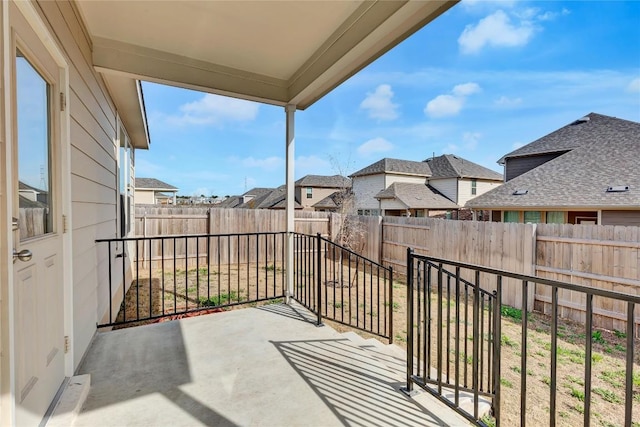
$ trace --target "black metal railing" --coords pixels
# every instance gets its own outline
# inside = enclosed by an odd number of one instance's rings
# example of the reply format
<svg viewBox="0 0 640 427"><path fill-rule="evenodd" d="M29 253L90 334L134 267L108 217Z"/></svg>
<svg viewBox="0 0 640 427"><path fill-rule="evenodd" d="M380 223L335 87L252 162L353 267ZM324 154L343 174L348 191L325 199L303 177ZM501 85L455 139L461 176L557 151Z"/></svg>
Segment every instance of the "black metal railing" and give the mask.
<svg viewBox="0 0 640 427"><path fill-rule="evenodd" d="M101 250L107 253L108 284L101 291L108 294L98 300L108 301L108 313L98 326L114 326L147 321L199 311L285 298L285 286L286 232L266 232L258 233L140 237L96 240Z"/></svg>
<svg viewBox="0 0 640 427"><path fill-rule="evenodd" d="M521 311L510 310L520 315L519 350L515 355L519 360L519 366L512 366L511 370L519 373L519 407L509 409L518 411L519 425L526 426L528 404L534 400L528 393L528 378L532 362L549 368L547 400L536 395L535 403L548 415L548 424L554 427L559 420L558 391L559 320L558 293L570 291L584 298L584 351L579 352L584 361L582 375L577 384L583 384L582 390L574 393L584 402L582 406L584 426L590 425L593 415L591 410L592 394L593 332L594 299L603 298L626 305L626 346L624 350L624 426L632 426L632 408L639 395L633 388L638 376L634 377L635 306L640 303L639 296L503 271L495 269L416 254L409 248L407 255L407 332L407 377L406 392L412 392L414 384L436 396L471 421L480 425L494 424L500 427L503 401L501 365L503 333L503 310L510 309L502 304L503 292L510 288L520 291ZM551 308L549 342L549 356L536 354L534 362L528 348L530 329L528 323L532 286L548 287L551 291ZM480 406L484 403L490 406L491 412L483 415ZM539 425L547 423L538 417L532 424ZM549 359L543 362L539 360L543 356ZM466 404L461 403L461 396L465 398ZM513 418L509 425L517 425Z"/></svg>
<svg viewBox="0 0 640 427"><path fill-rule="evenodd" d="M323 237L319 234L315 236L296 233L293 237L294 241L294 284L293 297L318 316L317 321L319 325L323 318L361 330L393 341L393 268L385 267Z"/></svg>

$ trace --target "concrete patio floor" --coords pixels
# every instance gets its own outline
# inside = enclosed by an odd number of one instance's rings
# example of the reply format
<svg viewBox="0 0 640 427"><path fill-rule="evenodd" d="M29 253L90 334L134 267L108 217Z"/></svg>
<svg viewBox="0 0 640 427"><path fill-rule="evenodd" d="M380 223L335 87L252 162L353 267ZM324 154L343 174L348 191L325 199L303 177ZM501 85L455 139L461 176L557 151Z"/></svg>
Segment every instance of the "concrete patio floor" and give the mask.
<svg viewBox="0 0 640 427"><path fill-rule="evenodd" d="M242 309L98 334L78 372L91 375L91 385L88 397L75 421L74 426L301 426L469 426L468 422L445 405L424 392L410 399L397 390L403 385L405 361L398 350L384 351L385 345L373 345L352 334L341 334L329 327L317 327L310 322L311 315L300 307L276 304L255 308Z"/></svg>

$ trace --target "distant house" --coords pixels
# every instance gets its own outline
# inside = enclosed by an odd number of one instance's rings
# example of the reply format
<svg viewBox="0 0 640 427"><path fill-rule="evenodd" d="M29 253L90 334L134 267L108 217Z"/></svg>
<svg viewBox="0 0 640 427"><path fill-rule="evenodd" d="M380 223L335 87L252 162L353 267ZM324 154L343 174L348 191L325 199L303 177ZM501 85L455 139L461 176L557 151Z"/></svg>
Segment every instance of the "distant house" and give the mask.
<svg viewBox="0 0 640 427"><path fill-rule="evenodd" d="M155 178L135 178L135 187L134 198L135 204L176 204L176 196L179 189Z"/></svg>
<svg viewBox="0 0 640 427"><path fill-rule="evenodd" d="M364 215L419 216L435 215L458 209L468 200L501 184L502 176L498 173L455 155L442 155L422 162L385 158L362 169L351 175L357 213Z"/></svg>
<svg viewBox="0 0 640 427"><path fill-rule="evenodd" d="M640 123L620 119L595 113L591 113L543 137L504 156L499 163L504 165L506 180L505 184L465 204L472 209L491 209L493 220L509 222L621 225L640 225L640 171L638 159L640 159Z"/></svg>
<svg viewBox="0 0 640 427"><path fill-rule="evenodd" d="M448 154L424 160L429 166L431 170L431 175L428 179L427 183L450 200L460 206L464 206L466 202L499 186L503 183L503 176L499 173L463 158L452 154Z"/></svg>
<svg viewBox="0 0 640 427"><path fill-rule="evenodd" d="M295 182L295 198L305 210L316 210L315 205L335 193L343 193L351 188L351 179L340 175L327 176L321 175L307 175ZM337 194L331 199L335 204L339 198ZM326 201L318 207L323 210L322 206L326 206Z"/></svg>
<svg viewBox="0 0 640 427"><path fill-rule="evenodd" d="M246 192L241 196L235 196L239 198L239 202L235 207L240 208L251 209L255 209L276 189L272 188L265 188L257 187L259 188L254 188Z"/></svg>
<svg viewBox="0 0 640 427"><path fill-rule="evenodd" d="M384 215L380 201L376 197L379 193L387 188L393 183L398 182L426 185L427 178L432 174L428 164L424 162L412 161L388 158L384 158L350 175L355 201L355 208L360 215Z"/></svg>

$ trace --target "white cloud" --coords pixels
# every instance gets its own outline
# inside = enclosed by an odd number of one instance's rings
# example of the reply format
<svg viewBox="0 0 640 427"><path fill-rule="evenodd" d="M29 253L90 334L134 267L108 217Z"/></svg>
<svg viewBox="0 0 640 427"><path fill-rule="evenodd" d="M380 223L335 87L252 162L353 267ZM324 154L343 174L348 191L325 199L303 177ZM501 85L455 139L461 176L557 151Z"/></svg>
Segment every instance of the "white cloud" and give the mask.
<svg viewBox="0 0 640 427"><path fill-rule="evenodd" d="M267 171L275 171L284 168L284 160L281 158L276 156L272 156L262 159L257 159L253 157L248 157L241 160L242 166L249 168L256 168L261 169Z"/></svg>
<svg viewBox="0 0 640 427"><path fill-rule="evenodd" d="M253 121L257 116L259 108L259 104L254 102L210 94L205 94L201 99L185 104L179 107L181 114L167 117L167 120L174 125L214 125L219 126L227 122L244 122Z"/></svg>
<svg viewBox="0 0 640 427"><path fill-rule="evenodd" d="M640 77L634 79L628 84L627 89L628 92L636 93L640 93Z"/></svg>
<svg viewBox="0 0 640 427"><path fill-rule="evenodd" d="M424 110L425 114L433 118L455 116L460 112L468 96L480 92L481 88L477 83L471 82L460 84L453 87L452 92L453 95L446 94L440 95L428 102Z"/></svg>
<svg viewBox="0 0 640 427"><path fill-rule="evenodd" d="M560 16L565 16L571 13L570 12L567 8L563 8L560 12L555 12L547 11L536 16L536 19L540 21L550 21L555 19Z"/></svg>
<svg viewBox="0 0 640 427"><path fill-rule="evenodd" d="M517 106L521 104L522 103L522 99L518 97L519 98L510 98L506 96L501 96L495 100L494 103L497 106L507 108L512 108Z"/></svg>
<svg viewBox="0 0 640 427"><path fill-rule="evenodd" d="M425 114L435 118L442 117L453 116L458 114L462 108L465 99L459 97L455 97L451 95L440 95L428 102L424 110Z"/></svg>
<svg viewBox="0 0 640 427"><path fill-rule="evenodd" d="M399 105L392 102L394 94L390 85L386 84L383 84L378 86L373 93L367 93L367 97L360 103L360 108L368 111L369 117L374 119L387 121L396 119L399 115L398 110Z"/></svg>
<svg viewBox="0 0 640 427"><path fill-rule="evenodd" d="M458 39L458 42L462 53L468 54L477 53L486 46L503 47L514 47L526 45L530 40L534 33L534 27L529 21L525 20L521 21L519 25L512 24L508 15L503 10L499 10L482 19L475 25L467 25Z"/></svg>
<svg viewBox="0 0 640 427"><path fill-rule="evenodd" d="M395 147L390 142L383 138L379 137L377 138L371 139L360 145L357 149L358 154L365 156L381 152L386 152L391 150Z"/></svg>
<svg viewBox="0 0 640 427"><path fill-rule="evenodd" d="M464 132L463 135L464 148L467 150L471 151L475 150L482 135L478 132Z"/></svg>
<svg viewBox="0 0 640 427"><path fill-rule="evenodd" d="M457 85L453 87L452 93L457 96L468 96L480 92L481 90L480 86L476 83L472 82Z"/></svg>
<svg viewBox="0 0 640 427"><path fill-rule="evenodd" d="M477 7L488 8L493 8L496 6L500 6L506 8L512 7L516 4L516 0L462 0L461 5L468 9L479 8Z"/></svg>

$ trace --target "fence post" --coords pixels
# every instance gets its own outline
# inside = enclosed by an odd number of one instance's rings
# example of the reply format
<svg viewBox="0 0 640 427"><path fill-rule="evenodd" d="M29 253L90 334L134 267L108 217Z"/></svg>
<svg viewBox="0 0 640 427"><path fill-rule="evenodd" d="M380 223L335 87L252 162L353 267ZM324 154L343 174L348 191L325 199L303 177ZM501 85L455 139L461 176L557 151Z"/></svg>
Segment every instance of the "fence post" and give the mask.
<svg viewBox="0 0 640 427"><path fill-rule="evenodd" d="M316 273L315 271L316 276L317 296L316 301L317 307L317 326L322 326L322 276L321 272L322 262L322 255L321 246L322 244L321 233L317 233L316 242Z"/></svg>
<svg viewBox="0 0 640 427"><path fill-rule="evenodd" d="M389 336L389 344L393 344L393 336L394 338L393 331L393 268L390 264L389 269L389 315L388 319L389 325L388 324Z"/></svg>
<svg viewBox="0 0 640 427"><path fill-rule="evenodd" d="M406 394L410 396L413 395L413 384L412 380L413 366L413 343L414 339L413 326L413 316L414 312L413 307L413 251L411 248L407 248L407 342L406 365L406 388L400 389Z"/></svg>

